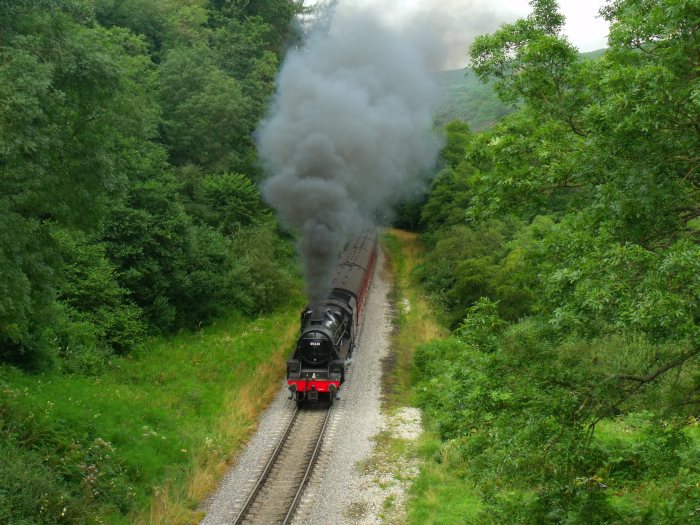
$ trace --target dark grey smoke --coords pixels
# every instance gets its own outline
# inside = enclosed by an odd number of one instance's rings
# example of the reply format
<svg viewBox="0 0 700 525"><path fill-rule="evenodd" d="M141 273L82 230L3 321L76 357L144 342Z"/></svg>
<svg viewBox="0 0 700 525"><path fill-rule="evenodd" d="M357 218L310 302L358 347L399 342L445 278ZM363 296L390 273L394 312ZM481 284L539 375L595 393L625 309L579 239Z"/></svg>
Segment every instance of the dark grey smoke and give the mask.
<svg viewBox="0 0 700 525"><path fill-rule="evenodd" d="M278 79L278 89L271 113L258 132L259 151L269 174L263 188L264 196L277 211L282 222L300 235L299 248L309 299L312 304L324 298L329 290L329 279L343 245L362 228L370 224L378 211L397 201L434 162L440 144L431 132L432 118L431 108L436 98L436 88L426 66L426 53L415 47L411 40L381 25L368 13L350 12L336 15L329 34L312 36L303 50L290 52Z"/></svg>

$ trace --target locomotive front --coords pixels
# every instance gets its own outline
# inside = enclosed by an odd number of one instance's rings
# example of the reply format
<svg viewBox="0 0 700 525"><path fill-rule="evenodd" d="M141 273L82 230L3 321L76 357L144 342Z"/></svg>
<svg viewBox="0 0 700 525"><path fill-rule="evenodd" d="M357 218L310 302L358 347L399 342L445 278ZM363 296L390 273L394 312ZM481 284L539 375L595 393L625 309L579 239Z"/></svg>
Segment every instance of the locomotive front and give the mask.
<svg viewBox="0 0 700 525"><path fill-rule="evenodd" d="M336 353L329 335L327 332L314 329L302 335L298 343L299 354L302 361L312 366L321 365L328 363Z"/></svg>
<svg viewBox="0 0 700 525"><path fill-rule="evenodd" d="M323 312L320 316L307 308L302 315L302 327L293 358L288 361L287 366L288 385L291 392L296 395L298 401L316 401L319 394L330 394L331 399L344 380L344 365L351 348L352 328L351 316L334 301L328 301L320 308Z"/></svg>
<svg viewBox="0 0 700 525"><path fill-rule="evenodd" d="M307 309L302 316L302 334L297 343L297 348L300 359L310 367L324 365L339 357L339 347L343 336L348 331L341 312L335 312L326 306L324 314L315 319L312 309Z"/></svg>

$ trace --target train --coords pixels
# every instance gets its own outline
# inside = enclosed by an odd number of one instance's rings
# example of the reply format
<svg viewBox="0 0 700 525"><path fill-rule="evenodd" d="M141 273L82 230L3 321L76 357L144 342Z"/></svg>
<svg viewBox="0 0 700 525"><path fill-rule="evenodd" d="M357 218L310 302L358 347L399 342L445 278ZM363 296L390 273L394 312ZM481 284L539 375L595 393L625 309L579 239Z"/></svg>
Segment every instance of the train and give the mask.
<svg viewBox="0 0 700 525"><path fill-rule="evenodd" d="M377 233L373 230L365 230L347 245L341 255L332 278L330 294L326 300L313 308L309 305L301 312L300 333L293 355L287 362L287 384L292 397L299 406L325 399L332 403L345 380L347 371L356 347L356 340L370 283L377 257L378 248Z"/></svg>

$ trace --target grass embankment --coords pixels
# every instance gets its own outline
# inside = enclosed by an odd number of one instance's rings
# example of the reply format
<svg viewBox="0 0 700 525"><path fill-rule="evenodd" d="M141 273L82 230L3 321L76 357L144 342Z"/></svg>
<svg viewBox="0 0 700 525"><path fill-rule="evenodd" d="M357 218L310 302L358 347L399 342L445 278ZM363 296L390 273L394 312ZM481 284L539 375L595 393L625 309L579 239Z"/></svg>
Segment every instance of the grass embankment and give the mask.
<svg viewBox="0 0 700 525"><path fill-rule="evenodd" d="M238 317L222 320L197 332L153 340L141 350L125 358L115 358L106 373L92 378L57 374L28 375L12 368L0 368L0 461L14 478L5 482L13 492L9 510L0 505L0 517L21 515L23 506L43 505L42 523L178 524L196 523L200 516L195 505L212 491L224 470L255 429L257 416L278 391L287 355L297 330L298 301L271 315L253 320Z"/></svg>
<svg viewBox="0 0 700 525"><path fill-rule="evenodd" d="M383 243L391 260L391 264L395 277L395 286L393 290L393 301L396 306L396 330L394 334L392 358L395 360L385 378L386 383L387 401L390 406L402 406L410 397L412 363L416 348L423 343L447 335L447 331L438 323L433 310L412 278L413 271L419 260L420 249L417 234L391 228L384 236Z"/></svg>
<svg viewBox="0 0 700 525"><path fill-rule="evenodd" d="M384 238L384 244L391 258L396 284L394 292L397 307L396 330L394 337L394 354L396 361L388 377L388 401L390 406L399 406L411 401L413 360L416 349L422 344L448 335L448 331L438 322L435 310L412 277L415 266L420 262L421 248L416 234L398 230L389 230ZM408 520L410 524L419 525L461 523L468 516L476 516L479 510L479 501L473 490L473 485L456 475L455 464L458 460L442 449L440 440L429 432L425 432L419 442L417 451L421 460L420 474L412 485L408 510Z"/></svg>

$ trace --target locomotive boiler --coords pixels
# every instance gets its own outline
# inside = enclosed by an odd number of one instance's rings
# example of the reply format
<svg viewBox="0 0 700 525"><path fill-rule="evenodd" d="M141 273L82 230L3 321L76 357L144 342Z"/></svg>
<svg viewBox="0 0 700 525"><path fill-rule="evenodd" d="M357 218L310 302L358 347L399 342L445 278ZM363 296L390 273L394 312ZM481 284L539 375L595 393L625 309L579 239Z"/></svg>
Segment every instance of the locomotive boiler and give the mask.
<svg viewBox="0 0 700 525"><path fill-rule="evenodd" d="M319 396L327 397L331 403L345 380L346 372L356 346L356 337L377 255L377 234L369 229L349 243L343 252L337 265L331 283L331 291L327 299L313 308L307 306L301 315L301 331L292 358L287 361L287 379L288 387L298 404L318 401Z"/></svg>

